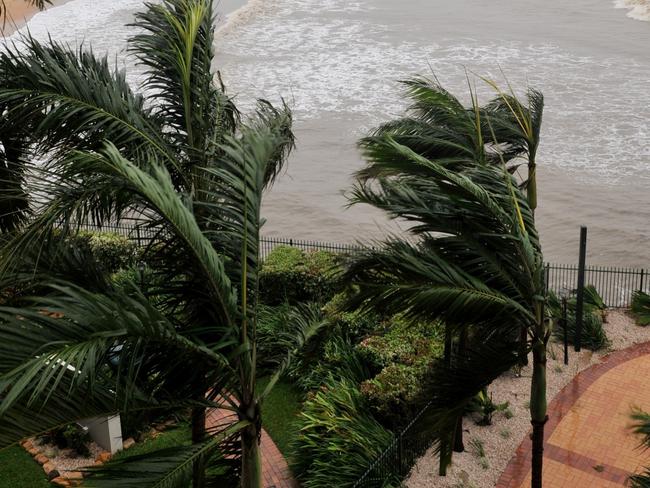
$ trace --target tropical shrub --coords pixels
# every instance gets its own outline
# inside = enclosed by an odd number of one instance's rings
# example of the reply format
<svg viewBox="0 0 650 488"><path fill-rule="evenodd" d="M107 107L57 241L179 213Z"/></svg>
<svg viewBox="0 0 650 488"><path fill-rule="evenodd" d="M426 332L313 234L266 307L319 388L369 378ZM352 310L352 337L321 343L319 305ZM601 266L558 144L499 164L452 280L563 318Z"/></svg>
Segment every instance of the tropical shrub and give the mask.
<svg viewBox="0 0 650 488"><path fill-rule="evenodd" d="M325 251L306 252L292 246L278 246L268 255L263 264L259 276L260 300L269 305L278 305L286 302L292 305L304 302L313 302L324 303L333 297L337 290L334 269L336 265L336 255Z"/></svg>
<svg viewBox="0 0 650 488"><path fill-rule="evenodd" d="M441 358L444 350L442 332L439 324L423 322L411 325L398 316L383 322L383 333L365 338L356 348L370 368L379 372L374 377L363 382L361 389L375 415L386 425L397 426L411 418L421 408L422 388L423 382L434 362Z"/></svg>
<svg viewBox="0 0 650 488"><path fill-rule="evenodd" d="M473 414L478 414L479 418L476 422L479 425L487 426L492 424L492 417L495 412L506 411L509 406L509 402L505 402L497 405L492 399L492 395L488 393L487 389L484 389L473 398L468 405L467 410Z"/></svg>
<svg viewBox="0 0 650 488"><path fill-rule="evenodd" d="M299 434L293 446L293 471L304 488L338 487L342 488L352 486L366 470L371 462L388 447L394 436L369 414L365 401L355 384L345 379L339 380L330 375L322 387L308 398L298 418Z"/></svg>
<svg viewBox="0 0 650 488"><path fill-rule="evenodd" d="M314 354L309 356L305 355L289 369L289 376L297 386L306 392L317 390L327 382L331 376L349 381L353 384L358 385L364 381L371 378L376 374L378 370L372 370L353 343L347 338L336 335L331 335Z"/></svg>
<svg viewBox="0 0 650 488"><path fill-rule="evenodd" d="M83 231L66 237L70 245L90 254L97 262L102 269L107 273L114 273L120 270L136 264L138 256L138 249L136 245L125 236L113 233L103 232L91 232Z"/></svg>
<svg viewBox="0 0 650 488"><path fill-rule="evenodd" d="M585 294L585 297L590 296L590 300L585 300L583 310L583 320L581 332L581 345L594 351L599 350L609 345L609 340L603 327L603 311L593 304L597 300L593 297L599 297L594 288L589 295ZM573 344L575 342L576 330L576 304L575 299L567 301L567 335L569 343ZM549 306L551 315L557 320L562 316L562 306L558 297L551 292L549 295ZM563 341L564 335L564 330L562 326L557 326L554 330L554 335L556 340Z"/></svg>
<svg viewBox="0 0 650 488"><path fill-rule="evenodd" d="M72 449L78 456L86 457L90 455L90 451L88 446L91 441L88 431L77 424L73 423L50 431L40 437L43 442L54 445L60 449Z"/></svg>
<svg viewBox="0 0 650 488"><path fill-rule="evenodd" d="M642 291L638 291L634 293L631 306L631 311L636 320L637 324L643 326L650 325L650 295Z"/></svg>
<svg viewBox="0 0 650 488"><path fill-rule="evenodd" d="M332 333L347 338L354 343L365 338L376 331L380 327L383 320L379 314L375 313L363 313L358 310L346 311L340 310L347 299L347 294L344 292L337 294L328 302L324 305L323 309L331 324Z"/></svg>

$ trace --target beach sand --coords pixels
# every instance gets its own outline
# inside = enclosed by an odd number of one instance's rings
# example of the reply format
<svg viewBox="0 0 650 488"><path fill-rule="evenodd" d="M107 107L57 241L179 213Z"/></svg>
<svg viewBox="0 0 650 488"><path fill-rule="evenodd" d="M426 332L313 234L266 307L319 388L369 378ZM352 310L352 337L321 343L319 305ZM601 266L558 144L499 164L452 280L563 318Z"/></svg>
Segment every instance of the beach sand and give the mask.
<svg viewBox="0 0 650 488"><path fill-rule="evenodd" d="M26 0L4 0L5 5L0 22L0 37L6 37L10 35L18 29L24 26L35 14L39 12L39 9ZM64 3L69 0L54 0L51 5L45 8L50 8Z"/></svg>

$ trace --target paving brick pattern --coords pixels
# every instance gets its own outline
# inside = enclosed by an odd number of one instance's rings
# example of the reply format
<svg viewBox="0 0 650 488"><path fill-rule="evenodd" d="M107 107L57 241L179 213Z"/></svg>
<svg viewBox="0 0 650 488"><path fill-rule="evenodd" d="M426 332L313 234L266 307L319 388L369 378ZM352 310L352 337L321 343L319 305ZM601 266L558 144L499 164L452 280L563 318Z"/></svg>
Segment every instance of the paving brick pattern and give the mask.
<svg viewBox="0 0 650 488"><path fill-rule="evenodd" d="M650 455L639 447L639 439L630 432L630 412L636 407L650 412L650 385L646 382L650 374L650 343L645 343L608 355L599 363L578 374L556 397L549 406L549 420L545 428L544 466L543 475L545 488L611 488L625 486L630 474L642 471L643 467L650 464ZM527 435L497 483L496 488L530 488L531 441Z"/></svg>
<svg viewBox="0 0 650 488"><path fill-rule="evenodd" d="M296 488L299 486L293 477L286 461L284 457L266 431L263 431L261 438L261 448L262 468L263 484L264 488ZM212 429L231 424L236 421L236 415L231 411L223 409L210 409L206 416L206 429Z"/></svg>

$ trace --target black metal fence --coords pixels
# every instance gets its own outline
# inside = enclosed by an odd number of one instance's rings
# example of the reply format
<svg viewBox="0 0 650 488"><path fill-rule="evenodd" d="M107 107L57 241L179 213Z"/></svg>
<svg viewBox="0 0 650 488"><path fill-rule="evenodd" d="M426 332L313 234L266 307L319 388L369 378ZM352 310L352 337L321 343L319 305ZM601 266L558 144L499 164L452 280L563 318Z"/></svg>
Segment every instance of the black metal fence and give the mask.
<svg viewBox="0 0 650 488"><path fill-rule="evenodd" d="M353 488L375 488L397 486L401 486L401 482L408 474L417 461L432 445L431 435L421 429L420 421L429 408L427 404L401 432L395 435L390 445L382 452L353 486Z"/></svg>
<svg viewBox="0 0 650 488"><path fill-rule="evenodd" d="M640 290L650 292L650 270L639 268L628 268L597 266L587 266L585 284L594 285L608 307L624 307L629 306L634 292ZM272 237L263 237L260 243L261 258L266 258L275 247L282 245L296 247L306 251L324 250L339 253L353 253L361 250L362 246L358 245ZM549 290L558 293L575 289L578 276L578 266L546 263L546 281ZM144 246L157 237L157 230L152 228L138 225L134 222L117 225L106 225L99 229L95 226L89 225L81 227L86 230L98 230L116 233L125 236Z"/></svg>

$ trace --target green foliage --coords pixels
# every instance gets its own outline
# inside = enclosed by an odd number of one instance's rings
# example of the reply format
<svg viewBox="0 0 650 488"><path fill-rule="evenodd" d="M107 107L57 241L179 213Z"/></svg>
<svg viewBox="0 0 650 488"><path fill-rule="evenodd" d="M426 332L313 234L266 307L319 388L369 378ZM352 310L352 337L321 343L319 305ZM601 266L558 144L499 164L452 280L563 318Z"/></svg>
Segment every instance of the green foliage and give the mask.
<svg viewBox="0 0 650 488"><path fill-rule="evenodd" d="M487 426L492 424L492 417L495 412L506 412L509 407L509 402L506 402L499 404L494 403L492 399L492 395L488 393L487 389L484 389L477 394L468 405L467 409L468 411L479 415L479 419L476 421L477 425Z"/></svg>
<svg viewBox="0 0 650 488"><path fill-rule="evenodd" d="M270 305L278 305L286 302L293 305L304 302L313 302L324 303L333 297L338 288L335 277L336 255L323 251L306 252L292 246L277 246L267 257L262 266L259 276L260 297L263 302Z"/></svg>
<svg viewBox="0 0 650 488"><path fill-rule="evenodd" d="M337 294L328 302L324 305L323 309L330 322L333 333L349 339L353 342L357 342L362 339L375 332L379 328L386 326L381 324L384 321L380 315L371 311L369 312L363 312L360 310L354 310L344 311L344 305L348 297L347 293L343 292Z"/></svg>
<svg viewBox="0 0 650 488"><path fill-rule="evenodd" d="M581 345L586 348L596 351L604 348L609 345L609 340L603 327L603 311L593 304L598 302L596 294L591 293L589 302L585 300L583 310L583 320L581 332ZM562 316L562 308L561 301L552 291L549 295L549 312L559 325L554 328L554 335L557 341L563 341L564 331L559 321ZM567 334L569 343L573 344L575 339L576 329L576 302L574 298L567 302Z"/></svg>
<svg viewBox="0 0 650 488"><path fill-rule="evenodd" d="M334 486L343 488L352 486L365 471L370 463L389 445L393 437L391 433L379 424L368 412L363 398L356 386L348 380L336 380L330 376L323 386L306 400L302 411L298 417L299 434L293 447L292 468L304 488L320 488L328 486Z"/></svg>
<svg viewBox="0 0 650 488"><path fill-rule="evenodd" d="M356 385L372 377L377 372L371 370L356 346L348 338L332 335L319 349L315 350L313 355L308 355L297 361L294 367L290 370L289 375L296 385L307 392L319 389L327 382L332 375L337 378L344 379Z"/></svg>
<svg viewBox="0 0 650 488"><path fill-rule="evenodd" d="M484 443L481 439L476 437L472 437L469 441L469 445L470 449L474 455L480 458L484 458L486 456Z"/></svg>
<svg viewBox="0 0 650 488"><path fill-rule="evenodd" d="M631 306L631 311L636 320L637 324L643 326L650 325L650 295L642 291L638 291L634 293Z"/></svg>
<svg viewBox="0 0 650 488"><path fill-rule="evenodd" d="M61 449L73 449L78 456L86 457L90 455L90 451L88 445L91 441L88 431L77 424L70 424L68 425L48 432L40 437L44 442L55 445Z"/></svg>
<svg viewBox="0 0 650 488"><path fill-rule="evenodd" d="M444 348L439 324L422 322L412 325L398 317L385 321L383 334L370 336L362 341L357 347L362 357L372 369L377 370L378 374L374 378L364 381L361 385L361 389L375 415L385 423L396 427L407 421L421 408L422 388L423 382L433 363L441 358Z"/></svg>
<svg viewBox="0 0 650 488"><path fill-rule="evenodd" d="M138 249L136 245L126 237L118 234L105 232L94 232L82 231L76 234L72 234L66 238L72 246L79 248L82 252L86 252L92 256L106 273L110 274L135 265L138 258Z"/></svg>

